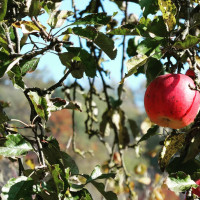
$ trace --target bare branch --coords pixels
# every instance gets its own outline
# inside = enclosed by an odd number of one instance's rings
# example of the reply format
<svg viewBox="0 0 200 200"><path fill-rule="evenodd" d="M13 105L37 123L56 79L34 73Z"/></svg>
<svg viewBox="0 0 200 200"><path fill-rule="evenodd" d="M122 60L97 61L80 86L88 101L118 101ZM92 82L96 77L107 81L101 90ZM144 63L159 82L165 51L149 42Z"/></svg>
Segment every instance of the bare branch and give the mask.
<svg viewBox="0 0 200 200"><path fill-rule="evenodd" d="M72 68L70 68L60 80L55 84L49 88L45 90L44 89L44 94L49 94L57 88L61 86L62 86L63 83L68 76L74 69Z"/></svg>
<svg viewBox="0 0 200 200"><path fill-rule="evenodd" d="M8 47L10 51L11 54L14 54L15 53L12 42L10 36L9 30L6 24L4 23L2 24L5 30L6 38L8 43Z"/></svg>

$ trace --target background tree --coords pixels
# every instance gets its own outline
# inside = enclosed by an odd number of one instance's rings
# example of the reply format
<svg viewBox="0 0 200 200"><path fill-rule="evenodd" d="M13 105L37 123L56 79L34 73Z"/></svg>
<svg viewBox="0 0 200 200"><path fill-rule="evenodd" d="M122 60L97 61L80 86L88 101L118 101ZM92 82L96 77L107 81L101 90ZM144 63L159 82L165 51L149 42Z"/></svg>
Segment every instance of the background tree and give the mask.
<svg viewBox="0 0 200 200"><path fill-rule="evenodd" d="M192 88L199 91L199 12L200 2L196 0L168 0L112 1L113 5L118 5L118 12L123 12L123 16L120 20L116 11L112 16L107 14L106 1L98 0L90 0L86 8L78 11L74 0L72 0L73 11L68 8L61 11L60 7L62 0L51 1L41 0L0 0L0 70L2 99L0 109L0 155L7 157L14 165L18 165L18 176L14 173L13 177L1 188L1 199L63 199L67 200L84 199L88 200L100 198L96 193L92 193L89 184L96 188L101 197L105 199L163 199L167 190L161 186L164 182L169 189L177 193L185 193L187 199L195 199L192 188L197 186L195 181L199 179L199 113L192 125L180 130L164 129L150 122L147 117L143 122L143 114L125 98L133 99L131 92L127 90L124 81L128 80L133 74L137 75L143 73L147 79L147 85L158 76L165 73L181 73L182 69L190 67L194 71L196 88ZM65 67L64 73L58 82L47 81L43 82L36 75L28 76L31 72L47 77L44 73L35 71L42 57L48 53L56 55ZM88 158L87 154L92 154L91 148L83 148L91 144L82 136L85 131L88 138L96 144L96 149L107 154L106 162L100 159L98 165L85 174L78 171L82 164L76 164L74 158L78 162L77 155ZM105 66L108 59L114 60L121 48L121 54L120 85L109 81L109 73ZM69 118L66 130L68 137L65 143L58 119L62 116ZM143 11L140 17L128 12L129 5L133 3L140 6ZM11 106L8 101L17 97L19 101L15 104L13 100ZM170 199L177 199L173 193L168 193L167 199L171 195ZM167 176L158 174L159 170L167 172ZM43 15L48 15L47 23L43 19ZM3 99L7 94L10 90L9 99ZM23 110L22 114L16 114L19 110ZM61 138L60 146L56 138ZM70 145L75 153L69 151ZM82 79L88 83L83 85ZM14 87L19 92L13 92ZM66 109L72 110L70 114ZM130 113L134 112L134 118ZM119 48L116 43L120 44Z"/></svg>

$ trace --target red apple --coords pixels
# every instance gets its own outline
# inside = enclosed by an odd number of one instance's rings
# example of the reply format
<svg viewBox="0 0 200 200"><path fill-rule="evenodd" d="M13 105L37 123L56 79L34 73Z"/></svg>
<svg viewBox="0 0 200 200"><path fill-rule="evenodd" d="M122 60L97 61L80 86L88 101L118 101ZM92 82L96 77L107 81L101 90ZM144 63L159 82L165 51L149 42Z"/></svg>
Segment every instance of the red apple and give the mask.
<svg viewBox="0 0 200 200"><path fill-rule="evenodd" d="M169 127L173 129L179 129L184 127L188 125L193 122L198 112L200 103L200 93L197 91L190 88L195 86L194 82L189 76L181 74L165 74L167 75L162 75L153 80L149 85L146 91L144 99L144 103L147 114L151 121L161 126L165 127Z"/></svg>
<svg viewBox="0 0 200 200"><path fill-rule="evenodd" d="M199 198L200 196L200 186L198 187L195 189L196 188L192 188L192 193L198 196ZM200 185L200 179L195 182L197 183L195 184Z"/></svg>
<svg viewBox="0 0 200 200"><path fill-rule="evenodd" d="M195 78L195 74L193 70L191 69L189 69L186 71L186 75L192 78L193 80Z"/></svg>

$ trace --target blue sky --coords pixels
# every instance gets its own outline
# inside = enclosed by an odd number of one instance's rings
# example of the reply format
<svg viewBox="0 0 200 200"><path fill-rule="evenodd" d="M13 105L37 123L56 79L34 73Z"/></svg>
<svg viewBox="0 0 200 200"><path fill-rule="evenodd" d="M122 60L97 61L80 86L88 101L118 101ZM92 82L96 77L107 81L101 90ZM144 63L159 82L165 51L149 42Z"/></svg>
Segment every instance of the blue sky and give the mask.
<svg viewBox="0 0 200 200"><path fill-rule="evenodd" d="M39 69L48 68L51 74L52 71L53 79L58 80L62 77L63 71L65 68L60 62L59 58L55 55L51 53L47 54L41 58L39 65ZM121 42L121 39L115 41L115 47L116 47L118 51L117 56L115 60L110 60L105 54L105 57L108 61L104 63L104 67L109 70L111 71L111 79L117 82L121 81L120 80L121 56L122 54L122 47L120 46ZM113 12L118 11L118 13L115 18L118 20L122 19L124 15L118 8L116 4L107 0L103 0L105 11L110 15L114 14L113 13ZM140 16L141 12L140 8L137 4L133 3L129 3L128 9L128 13L134 13L138 16ZM66 10L71 10L73 11L71 3L72 2L68 0L64 0L62 4L61 9ZM76 5L77 9L81 9L85 8L88 4L89 0L85 0L79 1L74 1L79 3L76 3ZM46 22L48 18L47 14L43 15L38 19L42 21L42 22ZM78 46L78 40L74 37L73 43ZM138 88L138 84L134 84L133 86L131 83L131 87L136 88ZM127 80L128 83L135 82L134 80ZM84 39L81 40L84 42ZM126 61L128 58L127 56ZM132 79L132 77L129 78ZM128 42L128 37L127 40ZM134 76L133 77L135 80Z"/></svg>

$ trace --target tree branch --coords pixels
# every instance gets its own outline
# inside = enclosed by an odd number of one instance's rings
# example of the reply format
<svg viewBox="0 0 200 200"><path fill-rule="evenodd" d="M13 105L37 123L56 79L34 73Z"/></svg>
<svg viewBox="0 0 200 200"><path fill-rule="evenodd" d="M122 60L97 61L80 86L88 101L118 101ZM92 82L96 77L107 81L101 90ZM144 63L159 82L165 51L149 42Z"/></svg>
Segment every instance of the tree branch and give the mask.
<svg viewBox="0 0 200 200"><path fill-rule="evenodd" d="M44 92L44 94L49 94L57 88L61 86L62 86L62 85L64 81L68 76L74 69L75 68L70 68L58 82L42 92Z"/></svg>
<svg viewBox="0 0 200 200"><path fill-rule="evenodd" d="M8 47L10 51L10 54L14 54L15 53L12 43L10 36L9 30L6 24L4 23L2 24L5 30L6 38L8 43Z"/></svg>
<svg viewBox="0 0 200 200"><path fill-rule="evenodd" d="M31 19L34 23L39 29L42 37L44 38L42 39L47 39L49 41L52 39L49 34L45 31L43 27L38 23L34 17L31 18Z"/></svg>

